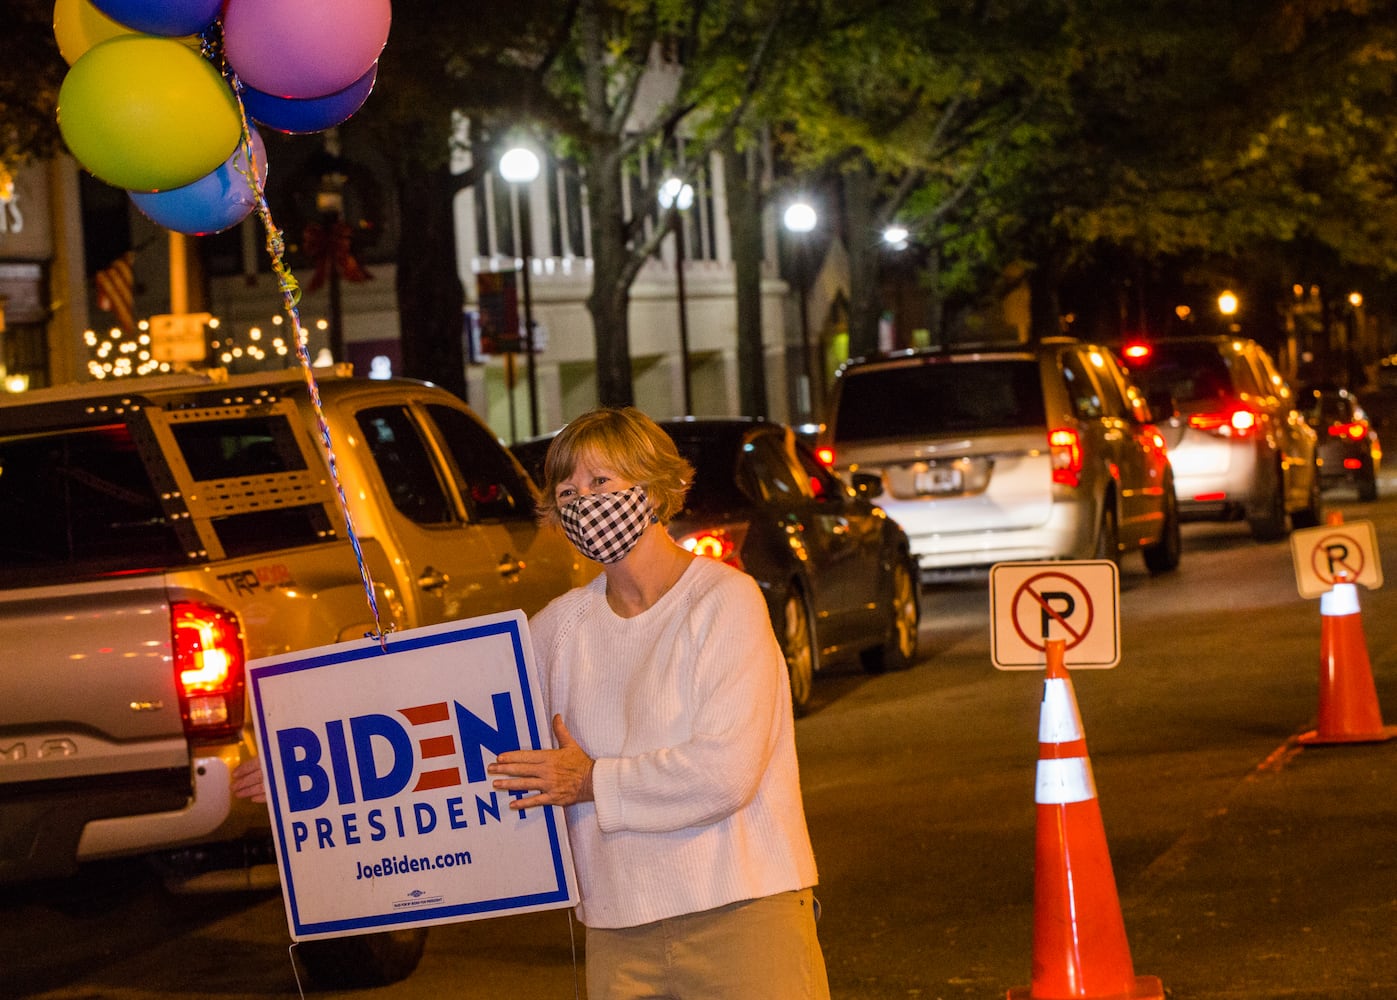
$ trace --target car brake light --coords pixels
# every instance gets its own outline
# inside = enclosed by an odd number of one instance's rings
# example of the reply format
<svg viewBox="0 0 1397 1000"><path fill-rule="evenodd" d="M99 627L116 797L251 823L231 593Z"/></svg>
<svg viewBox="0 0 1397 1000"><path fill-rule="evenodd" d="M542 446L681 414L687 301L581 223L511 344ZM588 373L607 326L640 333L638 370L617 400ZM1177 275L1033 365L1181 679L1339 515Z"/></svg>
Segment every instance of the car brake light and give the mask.
<svg viewBox="0 0 1397 1000"><path fill-rule="evenodd" d="M240 625L235 615L224 609L194 601L176 601L171 606L174 663L185 729L192 740L209 741L228 738L242 729L244 715L245 656Z"/></svg>
<svg viewBox="0 0 1397 1000"><path fill-rule="evenodd" d="M1082 467L1082 455L1080 437L1076 430L1067 428L1060 428L1049 431L1049 440L1053 482L1072 487L1079 486Z"/></svg>
<svg viewBox="0 0 1397 1000"><path fill-rule="evenodd" d="M692 531L677 538L678 543L687 550L697 555L713 558L742 570L741 549L747 529L746 524L731 524L729 525L708 527Z"/></svg>
<svg viewBox="0 0 1397 1000"><path fill-rule="evenodd" d="M1125 345L1122 349L1122 355L1128 361L1142 361L1148 358L1152 352L1152 348L1147 344L1140 342L1136 342Z"/></svg>
<svg viewBox="0 0 1397 1000"><path fill-rule="evenodd" d="M1368 433L1368 424L1363 421L1354 421L1352 422L1332 424L1328 428L1328 434L1333 437L1344 438L1354 441L1362 441Z"/></svg>
<svg viewBox="0 0 1397 1000"><path fill-rule="evenodd" d="M1347 470L1353 470L1355 471L1361 469L1363 464L1361 459L1351 457L1343 459L1343 467Z"/></svg>
<svg viewBox="0 0 1397 1000"><path fill-rule="evenodd" d="M1259 423L1259 413L1243 405L1228 410L1193 414L1187 419L1190 427L1225 437L1246 437L1256 429Z"/></svg>
<svg viewBox="0 0 1397 1000"><path fill-rule="evenodd" d="M835 456L834 449L829 446L822 446L815 449L815 453L817 460L827 468L833 468Z"/></svg>

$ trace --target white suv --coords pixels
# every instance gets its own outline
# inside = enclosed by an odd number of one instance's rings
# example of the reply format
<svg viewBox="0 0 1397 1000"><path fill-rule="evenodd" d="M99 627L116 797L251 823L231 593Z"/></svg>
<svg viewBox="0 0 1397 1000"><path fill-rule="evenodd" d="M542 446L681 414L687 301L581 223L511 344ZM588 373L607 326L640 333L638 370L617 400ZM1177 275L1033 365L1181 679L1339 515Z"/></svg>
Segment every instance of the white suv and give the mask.
<svg viewBox="0 0 1397 1000"><path fill-rule="evenodd" d="M821 433L822 456L856 488L869 494L905 529L924 578L945 570L985 567L1000 561L1101 558L1117 561L1126 553L1141 551L1147 568L1154 573L1175 569L1180 557L1179 517L1169 459L1144 399L1106 348L1064 338L1049 338L1038 344L973 350L908 352L845 364L835 382L828 421Z"/></svg>
<svg viewBox="0 0 1397 1000"><path fill-rule="evenodd" d="M1296 398L1265 350L1253 340L1221 335L1187 337L1128 344L1123 349L1131 375L1151 396L1168 394L1177 409L1169 419L1160 423L1176 474L1181 508L1185 520L1234 520L1245 518L1255 539L1262 542L1284 538L1288 528L1316 527L1321 521L1320 481L1316 434L1298 408Z"/></svg>

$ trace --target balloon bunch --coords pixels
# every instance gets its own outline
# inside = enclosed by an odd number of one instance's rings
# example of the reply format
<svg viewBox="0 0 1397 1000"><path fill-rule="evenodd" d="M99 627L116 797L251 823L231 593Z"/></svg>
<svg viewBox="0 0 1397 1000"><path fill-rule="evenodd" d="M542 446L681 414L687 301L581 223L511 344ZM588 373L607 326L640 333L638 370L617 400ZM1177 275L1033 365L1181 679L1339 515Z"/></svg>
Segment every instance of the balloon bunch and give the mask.
<svg viewBox="0 0 1397 1000"><path fill-rule="evenodd" d="M358 111L371 92L392 16L389 0L55 0L54 32L69 69L58 94L58 125L70 152L97 178L128 191L134 204L153 221L174 231L197 235L218 232L240 222L258 206L266 176L265 149L253 123L288 134L316 133L342 123Z"/></svg>

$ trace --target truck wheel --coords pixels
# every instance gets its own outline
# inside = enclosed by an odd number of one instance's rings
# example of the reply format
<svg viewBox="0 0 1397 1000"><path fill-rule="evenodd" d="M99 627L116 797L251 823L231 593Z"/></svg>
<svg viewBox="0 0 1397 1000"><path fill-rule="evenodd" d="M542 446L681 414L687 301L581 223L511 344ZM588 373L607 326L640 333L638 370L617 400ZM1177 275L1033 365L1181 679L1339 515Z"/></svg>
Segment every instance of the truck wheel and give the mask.
<svg viewBox="0 0 1397 1000"><path fill-rule="evenodd" d="M1306 507L1291 514L1291 526L1295 529L1302 529L1316 527L1322 522L1322 510L1320 480L1318 469L1313 467L1310 487Z"/></svg>
<svg viewBox="0 0 1397 1000"><path fill-rule="evenodd" d="M1271 473L1270 488L1261 506L1248 511L1247 520L1253 538L1259 542L1273 541L1286 537L1287 528L1284 489L1284 482L1278 468Z"/></svg>
<svg viewBox="0 0 1397 1000"><path fill-rule="evenodd" d="M1165 520L1159 540L1143 547L1143 559L1147 569L1152 575L1172 571L1179 565L1182 547L1180 521L1177 500L1172 483L1166 484Z"/></svg>
<svg viewBox="0 0 1397 1000"><path fill-rule="evenodd" d="M1104 502L1093 557L1100 560L1106 560L1119 565L1121 558L1119 524L1114 497L1108 493Z"/></svg>
<svg viewBox="0 0 1397 1000"><path fill-rule="evenodd" d="M1376 501L1378 493L1376 470L1369 464L1357 482L1357 500L1366 503Z"/></svg>
<svg viewBox="0 0 1397 1000"><path fill-rule="evenodd" d="M798 717L804 715L808 710L812 692L814 674L818 666L818 643L815 633L813 612L798 585L793 583L784 601L780 636L782 650L787 663L791 689L793 713Z"/></svg>
<svg viewBox="0 0 1397 1000"><path fill-rule="evenodd" d="M920 617L919 602L919 572L915 563L900 560L893 567L887 636L880 646L863 650L860 655L862 667L866 673L875 674L904 669L910 666L916 655Z"/></svg>
<svg viewBox="0 0 1397 1000"><path fill-rule="evenodd" d="M331 989L349 989L385 986L405 979L417 968L424 951L428 933L427 928L413 928L368 934L301 942L295 949L309 978L317 987Z"/></svg>

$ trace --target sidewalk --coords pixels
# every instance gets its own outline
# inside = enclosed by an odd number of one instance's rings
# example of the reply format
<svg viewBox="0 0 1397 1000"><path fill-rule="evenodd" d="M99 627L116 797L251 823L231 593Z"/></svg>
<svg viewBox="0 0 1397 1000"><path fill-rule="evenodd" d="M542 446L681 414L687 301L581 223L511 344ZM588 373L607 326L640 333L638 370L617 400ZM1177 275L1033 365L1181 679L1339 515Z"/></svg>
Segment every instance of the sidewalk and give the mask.
<svg viewBox="0 0 1397 1000"><path fill-rule="evenodd" d="M1397 995L1397 739L1386 743L1302 747L1289 741L1240 785L1226 806L1160 858L1126 892L1126 922L1136 972L1160 977L1170 1000L1390 1000Z"/></svg>

